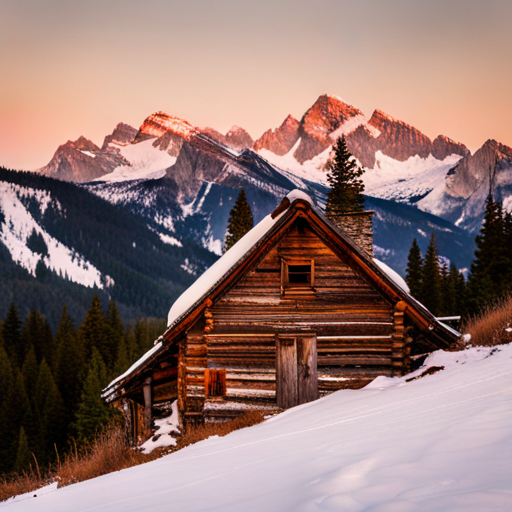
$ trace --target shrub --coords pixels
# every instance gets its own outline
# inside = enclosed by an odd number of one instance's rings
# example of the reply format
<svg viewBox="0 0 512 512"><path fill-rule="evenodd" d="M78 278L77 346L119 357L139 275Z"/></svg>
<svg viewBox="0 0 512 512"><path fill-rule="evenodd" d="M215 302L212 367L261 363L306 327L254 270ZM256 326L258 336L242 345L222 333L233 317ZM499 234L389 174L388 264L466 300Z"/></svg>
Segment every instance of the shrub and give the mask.
<svg viewBox="0 0 512 512"><path fill-rule="evenodd" d="M236 430L261 423L264 419L264 413L260 411L249 411L244 414L239 416L231 421L223 422L207 423L203 425L190 425L185 431L177 440L177 445L171 449L175 451L213 436L224 436Z"/></svg>
<svg viewBox="0 0 512 512"><path fill-rule="evenodd" d="M492 305L487 306L480 314L470 319L463 328L463 332L468 332L471 336L470 344L480 346L491 346L512 342L512 331L505 330L512 327L512 295Z"/></svg>

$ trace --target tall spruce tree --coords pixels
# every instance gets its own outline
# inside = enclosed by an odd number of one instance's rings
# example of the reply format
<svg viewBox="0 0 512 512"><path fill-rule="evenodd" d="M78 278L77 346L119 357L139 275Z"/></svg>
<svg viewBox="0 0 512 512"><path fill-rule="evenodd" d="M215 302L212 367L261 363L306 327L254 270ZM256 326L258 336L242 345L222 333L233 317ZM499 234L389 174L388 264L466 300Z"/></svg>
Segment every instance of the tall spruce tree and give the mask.
<svg viewBox="0 0 512 512"><path fill-rule="evenodd" d="M364 184L360 178L363 174L364 170L358 166L353 156L347 148L344 136L338 139L332 148L333 154L324 167L328 172L327 179L331 189L328 195L326 207L326 214L328 218L334 219L339 215L351 212L360 212L364 211Z"/></svg>
<svg viewBox="0 0 512 512"><path fill-rule="evenodd" d="M14 374L10 359L6 352L0 344L0 448L0 474L10 472L13 468L15 457L15 448L17 440L19 425L15 425L11 420L12 413L17 404L14 378Z"/></svg>
<svg viewBox="0 0 512 512"><path fill-rule="evenodd" d="M422 276L422 283L421 302L435 315L440 315L442 308L442 299L441 278L439 260L439 256L435 241L435 236L432 232L429 245L426 252L424 260Z"/></svg>
<svg viewBox="0 0 512 512"><path fill-rule="evenodd" d="M43 463L47 463L54 458L55 446L59 449L63 448L66 438L66 428L64 420L64 406L62 398L53 378L50 368L44 358L41 363L36 386L36 411L40 426L44 452L42 457Z"/></svg>
<svg viewBox="0 0 512 512"><path fill-rule="evenodd" d="M421 254L421 250L416 240L414 238L408 255L408 259L406 271L406 282L409 287L412 296L421 301L422 286L423 260Z"/></svg>
<svg viewBox="0 0 512 512"><path fill-rule="evenodd" d="M61 318L55 338L57 349L55 359L55 380L58 387L61 392L64 403L65 411L65 423L68 429L74 419L79 402L84 379L86 378L87 367L83 351L79 343L77 338L73 320L68 314L66 305L64 306Z"/></svg>
<svg viewBox="0 0 512 512"><path fill-rule="evenodd" d="M471 271L468 282L469 292L469 301L468 306L470 313L475 313L485 305L505 295L510 289L511 283L506 279L510 272L511 259L509 246L506 245L508 226L508 219L503 214L501 203L495 201L490 193L487 199L483 223L480 233L475 239L476 243L475 258L471 266Z"/></svg>
<svg viewBox="0 0 512 512"><path fill-rule="evenodd" d="M224 253L234 245L252 228L254 224L252 212L247 200L244 189L241 189L235 204L230 213L226 233L224 247Z"/></svg>
<svg viewBox="0 0 512 512"><path fill-rule="evenodd" d="M27 437L23 426L20 426L19 437L17 448L17 451L13 470L19 473L26 471L30 468L32 461L33 460Z"/></svg>
<svg viewBox="0 0 512 512"><path fill-rule="evenodd" d="M93 349L96 348L100 353L105 364L110 367L114 363L115 351L116 346L112 351L112 346L113 341L111 335L111 331L103 313L99 296L95 295L85 318L78 331L78 335L85 354L86 360L90 359Z"/></svg>
<svg viewBox="0 0 512 512"><path fill-rule="evenodd" d="M75 427L80 441L86 444L91 442L96 434L103 428L107 426L112 417L112 412L106 405L101 398L101 392L108 382L107 371L101 355L97 349L93 348L92 358L87 376L85 380L80 403L76 415Z"/></svg>
<svg viewBox="0 0 512 512"><path fill-rule="evenodd" d="M22 323L19 316L18 311L14 303L11 303L8 310L5 320L1 326L3 342L5 348L11 359L12 364L20 365L22 361L22 357L23 348L21 345L21 338L20 334Z"/></svg>

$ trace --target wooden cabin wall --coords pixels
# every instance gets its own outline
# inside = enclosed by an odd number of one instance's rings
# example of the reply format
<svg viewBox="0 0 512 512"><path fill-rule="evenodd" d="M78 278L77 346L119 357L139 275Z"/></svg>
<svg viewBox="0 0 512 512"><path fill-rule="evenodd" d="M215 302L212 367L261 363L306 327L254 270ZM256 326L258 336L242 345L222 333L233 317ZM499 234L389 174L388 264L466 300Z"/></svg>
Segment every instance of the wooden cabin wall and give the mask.
<svg viewBox="0 0 512 512"><path fill-rule="evenodd" d="M213 330L206 332L199 328L189 331L184 349L186 357L183 370L186 383L185 420L201 419L204 412L206 418L228 418L248 408L258 408L269 411L276 410L276 333L312 332L316 334L319 394L322 396L339 389L361 387L379 375L392 375L402 373L405 363L405 344L403 315L378 292L349 266L348 262L341 259L310 229L293 227L287 235L235 286L210 308ZM314 293L300 298L287 298L282 296L281 283L281 262L282 258L300 260L314 259ZM226 397L205 397L204 371L208 368L226 368Z"/></svg>

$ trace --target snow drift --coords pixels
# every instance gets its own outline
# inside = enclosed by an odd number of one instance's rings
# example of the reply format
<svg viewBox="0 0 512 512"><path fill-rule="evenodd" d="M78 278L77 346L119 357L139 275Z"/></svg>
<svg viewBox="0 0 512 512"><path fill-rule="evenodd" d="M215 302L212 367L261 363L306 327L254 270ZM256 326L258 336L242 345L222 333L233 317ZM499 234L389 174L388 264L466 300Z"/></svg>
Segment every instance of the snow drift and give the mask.
<svg viewBox="0 0 512 512"><path fill-rule="evenodd" d="M428 366L445 367L441 372L407 382L425 369L403 378L378 378L364 389L339 391L317 401L294 408L259 425L233 433L223 438L213 438L147 464L54 491L30 493L30 497L0 504L5 510L38 512L83 511L129 512L134 511L220 511L224 512L347 511L395 512L440 511L509 511L512 505L512 345L495 348L474 348L455 353L435 352L427 362Z"/></svg>

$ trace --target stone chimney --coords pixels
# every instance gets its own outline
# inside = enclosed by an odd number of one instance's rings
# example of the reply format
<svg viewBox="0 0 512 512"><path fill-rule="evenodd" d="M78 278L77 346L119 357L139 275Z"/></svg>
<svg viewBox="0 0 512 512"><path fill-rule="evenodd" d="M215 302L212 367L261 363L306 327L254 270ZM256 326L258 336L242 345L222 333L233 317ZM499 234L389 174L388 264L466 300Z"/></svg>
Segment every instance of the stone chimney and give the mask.
<svg viewBox="0 0 512 512"><path fill-rule="evenodd" d="M365 211L361 212L357 212L342 214L333 219L331 217L331 221L348 235L353 241L367 252L371 256L373 256L373 235L372 222L374 211Z"/></svg>

